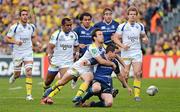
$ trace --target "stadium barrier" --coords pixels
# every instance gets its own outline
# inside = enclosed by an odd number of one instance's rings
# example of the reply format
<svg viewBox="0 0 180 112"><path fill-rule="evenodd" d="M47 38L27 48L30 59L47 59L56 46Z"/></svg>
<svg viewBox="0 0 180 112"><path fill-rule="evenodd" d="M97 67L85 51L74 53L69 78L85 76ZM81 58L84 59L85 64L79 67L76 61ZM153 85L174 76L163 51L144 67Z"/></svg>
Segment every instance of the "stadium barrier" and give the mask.
<svg viewBox="0 0 180 112"><path fill-rule="evenodd" d="M171 56L173 57L165 56L156 56L148 55L143 57L143 78L180 78L180 56ZM34 58L33 71L33 76L40 76L44 79L45 78L48 71L48 58L46 57L37 57L39 58ZM9 76L11 75L13 71L13 67L12 58L10 57L0 57L0 76ZM132 72L132 68L130 71L130 75L131 77L133 76ZM24 73L22 69L22 71L22 76Z"/></svg>
<svg viewBox="0 0 180 112"><path fill-rule="evenodd" d="M6 56L4 57L0 57L0 76L10 76L13 72L13 66L12 57L10 56ZM43 64L44 66L42 59L43 58L34 58L34 61L32 73L33 76L42 76L40 75L44 73L42 73L43 71ZM21 74L23 76L25 72L24 73L24 69L22 69Z"/></svg>
<svg viewBox="0 0 180 112"><path fill-rule="evenodd" d="M143 57L143 78L180 78L180 56L154 56L148 55Z"/></svg>

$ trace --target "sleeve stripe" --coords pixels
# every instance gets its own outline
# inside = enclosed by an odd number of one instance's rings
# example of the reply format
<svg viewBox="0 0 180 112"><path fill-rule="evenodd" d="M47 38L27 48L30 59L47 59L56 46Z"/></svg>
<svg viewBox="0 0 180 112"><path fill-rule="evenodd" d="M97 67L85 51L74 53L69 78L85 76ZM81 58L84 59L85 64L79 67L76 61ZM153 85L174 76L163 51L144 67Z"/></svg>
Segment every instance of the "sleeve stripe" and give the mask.
<svg viewBox="0 0 180 112"><path fill-rule="evenodd" d="M121 31L124 31L124 28L127 23L128 22L124 23L123 27L122 27Z"/></svg>
<svg viewBox="0 0 180 112"><path fill-rule="evenodd" d="M15 34L18 27L19 23L19 22L18 22L15 28L14 32Z"/></svg>

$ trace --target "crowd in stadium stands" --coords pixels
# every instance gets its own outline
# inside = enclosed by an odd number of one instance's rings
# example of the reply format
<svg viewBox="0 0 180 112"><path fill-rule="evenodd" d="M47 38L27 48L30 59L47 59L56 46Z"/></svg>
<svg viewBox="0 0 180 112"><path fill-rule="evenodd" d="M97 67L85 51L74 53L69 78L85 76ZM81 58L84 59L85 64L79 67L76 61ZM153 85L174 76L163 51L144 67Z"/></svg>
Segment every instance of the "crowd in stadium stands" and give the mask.
<svg viewBox="0 0 180 112"><path fill-rule="evenodd" d="M125 12L128 6L133 4L138 7L140 15L139 20L144 24L149 35L148 34L149 38L151 34L159 35L154 44L150 42L150 45L145 47L146 54L163 55L167 55L171 56L176 54L180 56L180 26L174 29L171 33L167 34L163 32L163 28L161 22L162 18L172 11L172 9L177 7L178 0L0 0L0 55L7 55L11 54L11 46L7 45L2 41L7 32L9 26L18 21L18 11L20 7L24 6L28 6L31 12L30 22L36 25L37 29L37 33L36 34L40 43L42 43L42 49L33 49L37 53L41 53L45 52L48 41L51 34L60 27L61 19L66 16L73 18L74 23L74 27L79 24L79 15L84 12L90 12L93 16L93 21L92 25L98 22L102 19L102 12L105 7L111 7L113 10L113 18L118 22L122 22L126 21L126 14Z"/></svg>

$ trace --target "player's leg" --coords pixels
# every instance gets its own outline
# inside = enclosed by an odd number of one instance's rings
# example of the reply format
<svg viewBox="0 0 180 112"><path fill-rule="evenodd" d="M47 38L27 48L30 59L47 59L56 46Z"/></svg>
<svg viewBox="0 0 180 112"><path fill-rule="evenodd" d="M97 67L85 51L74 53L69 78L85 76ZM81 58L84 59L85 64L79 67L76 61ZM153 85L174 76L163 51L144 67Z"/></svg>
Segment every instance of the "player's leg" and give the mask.
<svg viewBox="0 0 180 112"><path fill-rule="evenodd" d="M93 79L94 76L93 76L92 72L87 72L83 74L82 73L81 77L83 80L84 81L80 86L76 95L73 99L72 101L75 103L75 102L79 102L81 99L82 94L85 92L87 91L85 90L87 90L89 85Z"/></svg>
<svg viewBox="0 0 180 112"><path fill-rule="evenodd" d="M32 73L33 61L24 61L24 65L26 74L26 89L27 95L26 100L33 100L32 95Z"/></svg>
<svg viewBox="0 0 180 112"><path fill-rule="evenodd" d="M13 61L14 69L13 73L9 79L9 83L11 84L15 82L16 79L20 77L21 73L22 64L23 62L22 58L18 58L17 56L13 54Z"/></svg>
<svg viewBox="0 0 180 112"><path fill-rule="evenodd" d="M134 89L135 101L141 101L140 96L141 81L142 67L142 63L140 62L134 62L132 63L134 75L134 85L133 83Z"/></svg>
<svg viewBox="0 0 180 112"><path fill-rule="evenodd" d="M59 87L54 90L54 91L50 93L48 97L52 98L54 96L61 90L63 86L59 86ZM65 68L61 68L59 71L60 75L61 73L61 79L65 73L66 73L68 68L67 67ZM57 83L58 83L58 82L57 81Z"/></svg>
<svg viewBox="0 0 180 112"><path fill-rule="evenodd" d="M57 88L60 88L60 86L64 86L66 84L75 77L79 76L78 75L78 72L74 69L71 69L67 70L67 71L60 80L59 80L51 87L46 90L43 96L44 97L46 97L53 91Z"/></svg>
<svg viewBox="0 0 180 112"><path fill-rule="evenodd" d="M87 100L94 95L99 93L101 90L101 84L99 82L93 81L93 83L91 87L89 87L88 91L86 93L83 97L81 101L81 103L83 103Z"/></svg>
<svg viewBox="0 0 180 112"><path fill-rule="evenodd" d="M59 68L58 66L54 65L49 65L48 70L48 71L47 75L43 84L44 91L49 88L51 84L54 80L57 74L58 74Z"/></svg>
<svg viewBox="0 0 180 112"><path fill-rule="evenodd" d="M120 80L122 84L122 85L125 89L125 84L123 82L123 78L125 78L126 83L128 83L129 73L130 72L126 73L123 67L121 67L121 70L122 80ZM128 58L129 59L125 58L124 61L128 69L129 72L130 70L131 64L132 64L130 59Z"/></svg>
<svg viewBox="0 0 180 112"><path fill-rule="evenodd" d="M112 107L113 101L113 97L111 93L101 93L101 99L103 99L98 102L94 102L94 101L89 104L81 105L83 106L87 106L88 105L90 107Z"/></svg>

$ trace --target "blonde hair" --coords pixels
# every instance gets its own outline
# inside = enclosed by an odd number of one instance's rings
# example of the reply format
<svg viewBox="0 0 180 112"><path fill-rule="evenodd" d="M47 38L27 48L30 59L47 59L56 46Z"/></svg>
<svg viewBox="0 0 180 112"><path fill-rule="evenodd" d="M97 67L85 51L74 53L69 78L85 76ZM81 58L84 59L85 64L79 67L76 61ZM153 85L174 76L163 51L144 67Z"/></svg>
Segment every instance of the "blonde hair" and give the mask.
<svg viewBox="0 0 180 112"><path fill-rule="evenodd" d="M130 6L127 10L127 12L128 16L130 11L135 11L137 16L138 14L139 13L137 8L134 6Z"/></svg>

